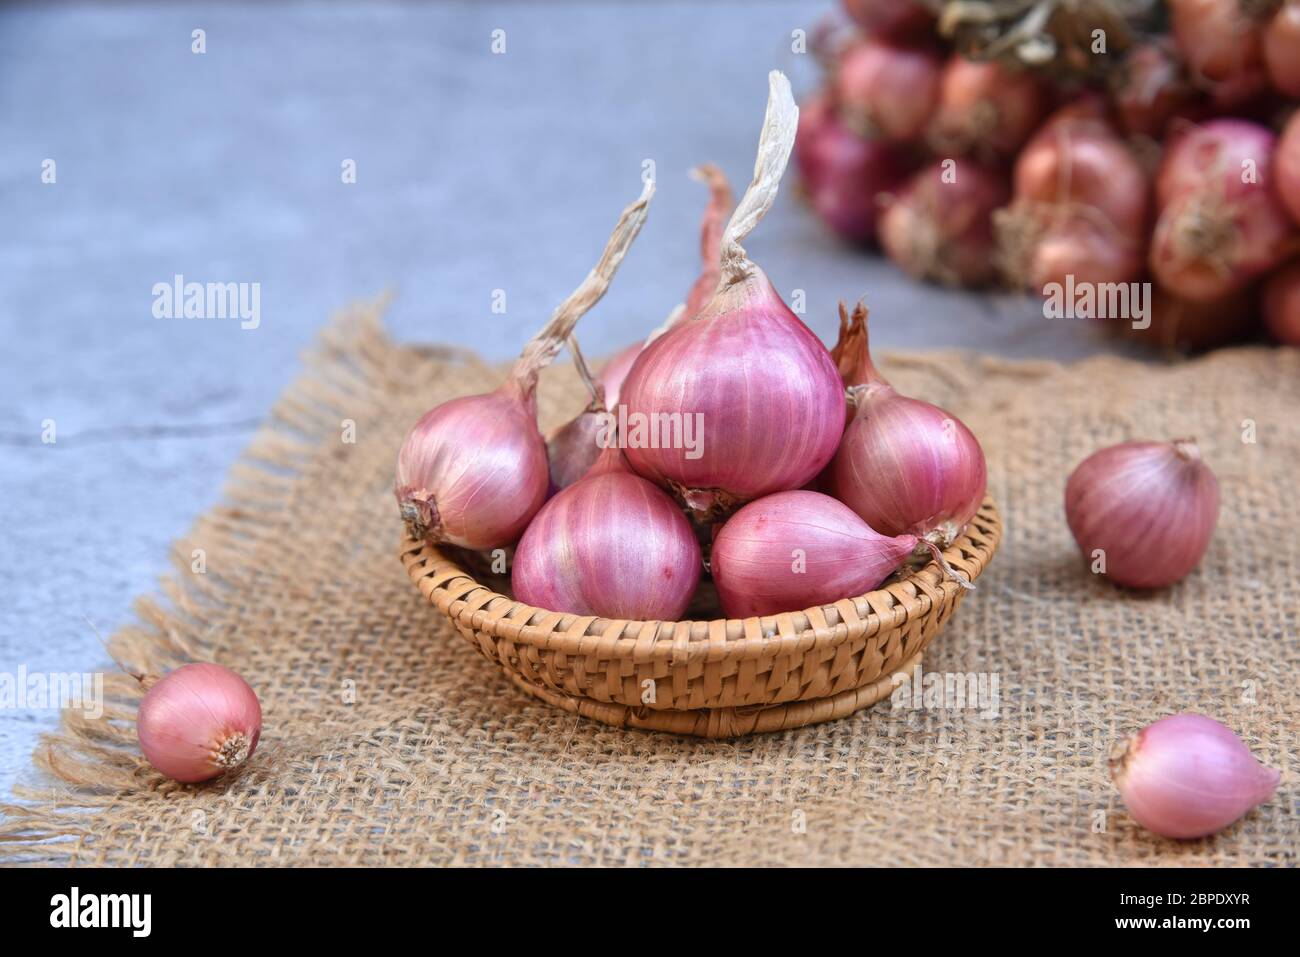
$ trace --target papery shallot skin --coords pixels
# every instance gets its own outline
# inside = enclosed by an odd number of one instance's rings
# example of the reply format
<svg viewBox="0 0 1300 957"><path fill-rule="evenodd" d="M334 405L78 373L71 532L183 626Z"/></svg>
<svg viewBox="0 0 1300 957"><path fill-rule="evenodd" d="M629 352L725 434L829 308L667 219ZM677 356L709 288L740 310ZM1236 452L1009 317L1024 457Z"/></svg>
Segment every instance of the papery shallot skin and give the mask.
<svg viewBox="0 0 1300 957"><path fill-rule="evenodd" d="M1094 563L1104 553L1104 574L1116 583L1134 588L1160 588L1181 580L1195 568L1206 551L1217 521L1220 497L1217 479L1201 458L1194 441L1180 440L1173 442L1128 442L1106 448L1090 455L1072 473L1066 485L1065 509L1069 527L1087 562Z"/></svg>
<svg viewBox="0 0 1300 957"><path fill-rule="evenodd" d="M699 456L685 448L626 448L627 458L637 473L661 484L671 485L691 508L715 511L770 493L801 487L819 473L835 452L844 421L844 388L828 350L784 303L763 272L754 266L752 276L723 288L695 319L678 324L645 347L625 382L622 397L630 415L649 417L665 414L700 415L702 442Z"/></svg>
<svg viewBox="0 0 1300 957"><path fill-rule="evenodd" d="M523 535L515 554L511 580L516 600L555 612L633 620L678 620L685 611L699 582L702 567L700 547L693 531L679 508L664 491L612 461L620 457L618 449L609 449L586 476L560 492L543 507Z"/></svg>
<svg viewBox="0 0 1300 957"><path fill-rule="evenodd" d="M1232 729L1205 715L1186 713L1162 718L1116 746L1110 757L1111 772L1128 811L1139 824L1157 834L1174 839L1195 839L1219 832L1274 795L1281 773L1260 763Z"/></svg>
<svg viewBox="0 0 1300 957"><path fill-rule="evenodd" d="M398 452L396 494L411 537L435 543L446 542L473 550L485 550L514 544L545 500L549 483L546 445L537 426L534 398L522 396L512 381L494 392L458 398L440 405L422 416Z"/></svg>
<svg viewBox="0 0 1300 957"><path fill-rule="evenodd" d="M744 506L722 526L713 543L710 566L724 611L730 618L744 618L793 611L857 596L873 590L911 554L918 542L913 535L890 537L877 533L844 504L815 491L795 490L766 496Z"/></svg>

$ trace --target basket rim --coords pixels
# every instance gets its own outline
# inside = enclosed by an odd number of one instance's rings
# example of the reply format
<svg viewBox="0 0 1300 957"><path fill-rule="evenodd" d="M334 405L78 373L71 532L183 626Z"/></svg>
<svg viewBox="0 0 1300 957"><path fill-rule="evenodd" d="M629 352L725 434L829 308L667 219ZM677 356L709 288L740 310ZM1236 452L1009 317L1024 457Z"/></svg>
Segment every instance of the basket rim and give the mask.
<svg viewBox="0 0 1300 957"><path fill-rule="evenodd" d="M479 582L461 564L437 546L404 536L398 552L410 578L425 597L457 626L546 651L645 661L668 657L673 663L738 657L751 658L834 646L851 638L895 629L938 608L963 587L947 578L934 561L878 590L801 610L747 618L668 621L635 621L555 612L522 603ZM1002 522L993 498L987 497L964 531L942 555L973 583L989 564L1002 538Z"/></svg>

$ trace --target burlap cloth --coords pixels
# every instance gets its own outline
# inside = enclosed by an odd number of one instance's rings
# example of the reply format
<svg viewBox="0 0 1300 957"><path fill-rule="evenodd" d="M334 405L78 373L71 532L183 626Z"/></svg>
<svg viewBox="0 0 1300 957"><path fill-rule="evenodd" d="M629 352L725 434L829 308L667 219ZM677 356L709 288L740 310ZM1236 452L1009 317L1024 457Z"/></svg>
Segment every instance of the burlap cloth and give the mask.
<svg viewBox="0 0 1300 957"><path fill-rule="evenodd" d="M131 678L110 675L111 708L99 723L68 712L64 731L34 756L56 783L3 810L0 860L119 865L632 864L1295 864L1297 856L1297 727L1300 421L1300 352L1247 347L1168 367L1102 357L1069 367L948 355L888 358L882 365L899 387L951 408L981 437L1007 533L998 557L925 656L926 671L990 674L1000 681L997 717L969 709L894 709L888 701L838 722L730 742L618 731L553 709L516 691L416 593L395 555L400 534L391 489L395 452L410 423L437 401L494 387L501 373L468 356L393 346L369 307L337 320L231 475L227 499L176 546L177 572L111 645L122 661L160 671L188 658L215 659L243 673L261 697L266 722L259 751L241 772L212 784L185 788L163 779L140 759L132 725L138 693ZM1071 468L1093 449L1128 438L1195 435L1223 485L1220 527L1202 567L1182 584L1154 595L1128 594L1087 573L1062 518L1063 483ZM1206 712L1238 730L1258 757L1283 773L1276 798L1218 837L1184 844L1155 838L1131 822L1107 776L1106 755L1114 739L1172 711ZM583 404L568 366L547 371L540 396L544 425L560 422ZM191 573L191 549L206 549L207 574ZM1257 442L1243 442L1243 421L1253 420ZM344 441L345 419L355 421L355 444Z"/></svg>

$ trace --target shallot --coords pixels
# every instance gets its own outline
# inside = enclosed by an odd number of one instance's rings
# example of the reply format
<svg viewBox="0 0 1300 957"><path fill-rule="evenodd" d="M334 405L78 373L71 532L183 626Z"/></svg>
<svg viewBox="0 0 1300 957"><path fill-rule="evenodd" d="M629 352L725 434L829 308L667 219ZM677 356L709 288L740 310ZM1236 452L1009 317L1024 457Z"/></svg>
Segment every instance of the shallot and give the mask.
<svg viewBox="0 0 1300 957"><path fill-rule="evenodd" d="M1184 133L1168 147L1157 178L1156 195L1160 210L1149 253L1152 272L1161 284L1190 299L1211 299L1226 295L1273 267L1284 256L1293 227L1272 180L1276 136L1264 126L1245 120L1217 119Z"/></svg>
<svg viewBox="0 0 1300 957"><path fill-rule="evenodd" d="M621 449L609 443L587 474L543 505L521 539L514 557L512 583L516 600L557 612L636 620L676 620L685 612L699 581L702 565L700 548L692 528L674 501L654 484L630 472Z"/></svg>
<svg viewBox="0 0 1300 957"><path fill-rule="evenodd" d="M181 783L202 782L241 765L256 751L262 724L261 708L256 694L237 673L213 663L185 664L164 676L149 688L139 706L137 720L138 739L146 759L161 773Z"/></svg>
<svg viewBox="0 0 1300 957"><path fill-rule="evenodd" d="M476 551L510 545L518 538L546 498L549 485L546 445L538 428L535 392L540 370L552 361L580 319L601 297L645 220L654 185L649 179L640 198L625 209L597 265L527 345L504 384L494 392L448 400L425 414L409 433L399 452L395 492L409 536L433 543L446 542Z"/></svg>
<svg viewBox="0 0 1300 957"><path fill-rule="evenodd" d="M992 213L1007 202L1008 188L1000 177L974 163L949 159L917 173L898 194L879 224L881 244L888 257L913 276L945 283L972 286L992 280L997 270L991 251L993 240Z"/></svg>
<svg viewBox="0 0 1300 957"><path fill-rule="evenodd" d="M546 439L551 492L564 488L583 476L601 454L596 440L606 408L618 408L622 385L645 344L643 340L623 348L605 363L598 377L592 378L578 349L576 339L571 338L569 345L577 367L593 400L578 416L554 430ZM653 339L677 322L694 315L713 293L718 283L721 236L724 224L733 202L730 186L721 170L710 163L692 170L694 176L710 186L710 199L703 216L701 230L701 270L684 303L675 309L664 324L650 335Z"/></svg>
<svg viewBox="0 0 1300 957"><path fill-rule="evenodd" d="M1197 566L1209 545L1219 513L1219 486L1214 474L1202 458L1197 444L1189 438L1167 442L1128 442L1102 449L1086 458L1069 477L1064 495L1067 522L1079 548L1094 571L1119 584L1135 588L1160 588L1181 580Z"/></svg>
<svg viewBox="0 0 1300 957"><path fill-rule="evenodd" d="M1177 839L1193 839L1208 836L1222 830L1274 795L1281 773L1260 763L1236 734L1224 724L1201 714L1185 713L1165 717L1148 726L1129 739L1117 743L1108 759L1112 777L1130 814L1140 825L1161 836Z"/></svg>
<svg viewBox="0 0 1300 957"><path fill-rule="evenodd" d="M1013 155L1032 134L1047 109L1047 94L1040 78L1029 72L1011 70L995 62L976 62L954 54L942 69L936 113L929 125L928 138L934 150L941 156L974 153L988 159Z"/></svg>
<svg viewBox="0 0 1300 957"><path fill-rule="evenodd" d="M877 224L884 208L884 201L903 181L911 166L909 159L898 145L878 139L867 139L850 130L839 117L829 97L822 95L809 100L801 112L796 149L796 158L806 196L821 220L847 242L866 244L876 239Z"/></svg>
<svg viewBox="0 0 1300 957"><path fill-rule="evenodd" d="M1269 79L1275 89L1284 94L1293 97L1300 97L1300 0L1288 0L1268 21L1263 34L1263 57Z"/></svg>
<svg viewBox="0 0 1300 957"><path fill-rule="evenodd" d="M835 350L839 366L855 407L831 466L829 477L833 493L876 531L886 535L911 535L942 548L950 546L972 519L983 501L987 480L985 460L978 440L959 419L937 406L898 394L875 368L869 350L866 309L859 302L850 320L842 303L840 341Z"/></svg>
<svg viewBox="0 0 1300 957"><path fill-rule="evenodd" d="M899 141L911 140L923 133L938 100L940 60L927 50L897 46L878 39L867 39L851 47L841 56L835 82L837 101L844 117L858 133Z"/></svg>
<svg viewBox="0 0 1300 957"><path fill-rule="evenodd" d="M1245 11L1240 0L1168 0L1172 35L1180 53L1194 71L1209 80L1226 81L1258 68L1261 55L1260 25Z"/></svg>
<svg viewBox="0 0 1300 957"><path fill-rule="evenodd" d="M1185 76L1182 64L1165 40L1152 40L1133 48L1126 56L1120 68L1111 77L1111 97L1120 127L1129 135L1142 135L1159 141L1172 119L1190 113L1198 99L1198 93Z"/></svg>
<svg viewBox="0 0 1300 957"><path fill-rule="evenodd" d="M800 487L815 476L832 457L843 425L843 387L827 349L781 299L764 272L747 258L741 243L770 208L793 145L798 115L787 78L775 70L770 76L771 91L752 181L727 225L720 250L721 279L713 296L693 318L676 324L646 346L625 381L621 397L629 420L673 426L669 441L627 442L627 457L637 473L672 488L697 517L718 517L744 502L771 492ZM679 441L693 423L699 425L698 443Z"/></svg>
<svg viewBox="0 0 1300 957"><path fill-rule="evenodd" d="M1141 275L1148 214L1148 181L1140 163L1089 100L1056 112L1022 151L1014 167L1013 204L994 216L1002 267L1015 285L1040 291L1050 284L1067 282L1116 283L1133 281Z"/></svg>
<svg viewBox="0 0 1300 957"><path fill-rule="evenodd" d="M843 503L815 491L795 490L768 495L744 506L724 524L712 543L711 570L725 614L732 618L744 618L797 610L872 591L910 556L919 542L913 535L888 536L879 534Z"/></svg>

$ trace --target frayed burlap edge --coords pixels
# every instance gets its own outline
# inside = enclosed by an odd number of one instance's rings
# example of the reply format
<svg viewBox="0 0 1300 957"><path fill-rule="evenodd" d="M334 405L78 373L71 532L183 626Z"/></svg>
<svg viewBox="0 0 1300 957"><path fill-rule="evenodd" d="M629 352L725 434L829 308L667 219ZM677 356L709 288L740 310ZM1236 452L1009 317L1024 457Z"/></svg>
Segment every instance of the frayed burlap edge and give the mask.
<svg viewBox="0 0 1300 957"><path fill-rule="evenodd" d="M104 675L104 716L94 720L74 708L63 710L60 730L43 735L32 756L33 765L57 782L51 787L14 786L16 802L0 804L0 863L65 865L75 862L94 833L95 814L112 808L153 773L138 751L134 717L143 691L134 674L161 674L188 661L208 661L213 649L203 636L212 610L228 595L254 585L263 545L291 532L280 506L292 495L304 467L323 440L338 431L341 415L375 401L374 382L401 375L404 360L434 357L487 369L475 353L447 347L395 350L384 331L381 317L391 297L387 292L370 303L358 303L336 314L304 358L304 370L281 396L229 474L219 504L200 516L185 537L172 544L171 559L176 571L163 578L159 595L138 598L133 607L140 624L126 625L111 636L105 646L120 670ZM212 572L190 575L193 548L200 540Z"/></svg>

